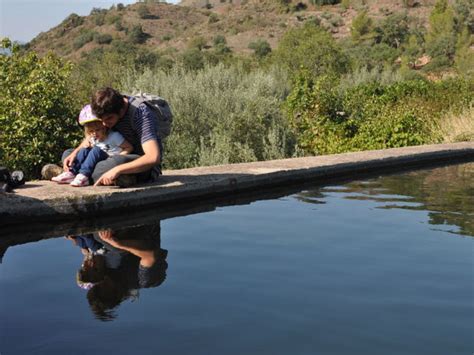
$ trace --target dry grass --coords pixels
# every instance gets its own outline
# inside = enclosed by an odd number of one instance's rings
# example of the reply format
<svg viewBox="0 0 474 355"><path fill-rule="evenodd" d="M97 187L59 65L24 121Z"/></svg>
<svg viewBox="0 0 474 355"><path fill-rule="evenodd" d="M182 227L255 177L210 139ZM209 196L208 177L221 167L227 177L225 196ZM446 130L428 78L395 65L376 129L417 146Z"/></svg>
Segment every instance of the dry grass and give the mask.
<svg viewBox="0 0 474 355"><path fill-rule="evenodd" d="M443 117L440 121L439 127L443 142L448 143L466 141L474 141L474 106L470 107L459 114L449 114Z"/></svg>

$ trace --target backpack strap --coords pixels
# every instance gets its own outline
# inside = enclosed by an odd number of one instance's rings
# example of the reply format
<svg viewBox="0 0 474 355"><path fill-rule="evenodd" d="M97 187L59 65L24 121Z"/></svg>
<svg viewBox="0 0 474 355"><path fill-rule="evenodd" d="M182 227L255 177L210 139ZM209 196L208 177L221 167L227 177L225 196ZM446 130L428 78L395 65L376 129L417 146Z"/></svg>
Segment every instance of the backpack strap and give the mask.
<svg viewBox="0 0 474 355"><path fill-rule="evenodd" d="M128 119L130 120L132 128L135 130L136 129L135 122L135 118L136 110L138 109L139 105L145 102L145 100L143 99L137 98L133 96L129 96L128 99L129 106L127 112Z"/></svg>

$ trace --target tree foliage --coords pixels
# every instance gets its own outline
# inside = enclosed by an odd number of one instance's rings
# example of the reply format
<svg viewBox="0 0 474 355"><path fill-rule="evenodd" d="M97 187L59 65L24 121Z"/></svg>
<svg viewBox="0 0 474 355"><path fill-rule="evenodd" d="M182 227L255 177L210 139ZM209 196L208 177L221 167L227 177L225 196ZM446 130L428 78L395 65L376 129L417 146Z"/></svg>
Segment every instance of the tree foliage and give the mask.
<svg viewBox="0 0 474 355"><path fill-rule="evenodd" d="M332 36L320 27L312 23L305 23L302 27L289 30L283 37L274 53L274 58L276 62L289 69L291 73L296 73L301 70L306 70L316 76L329 72L342 73L348 71L348 59L344 54L339 46L332 37Z"/></svg>
<svg viewBox="0 0 474 355"><path fill-rule="evenodd" d="M12 51L12 55L0 55L0 93L2 98L0 105L0 162L12 169L23 169L29 177L37 176L43 164L58 161L62 150L70 147L81 134L76 124L75 115L77 109L75 100L68 89L68 80L71 70L71 64L51 54L40 58L34 53L22 53L7 40L3 40L2 47Z"/></svg>
<svg viewBox="0 0 474 355"><path fill-rule="evenodd" d="M301 73L287 100L289 119L297 134L299 148L307 154L327 154L358 150L379 149L423 144L440 139L436 130L433 130L442 115L452 111L461 110L474 102L471 93L474 86L473 80L455 79L434 83L423 80L404 81L383 85L379 81L366 83L343 89L338 87L338 79L333 76L322 76L316 79Z"/></svg>
<svg viewBox="0 0 474 355"><path fill-rule="evenodd" d="M373 34L373 21L366 11L362 11L353 19L351 27L351 35L354 41L360 41L368 38L372 38Z"/></svg>

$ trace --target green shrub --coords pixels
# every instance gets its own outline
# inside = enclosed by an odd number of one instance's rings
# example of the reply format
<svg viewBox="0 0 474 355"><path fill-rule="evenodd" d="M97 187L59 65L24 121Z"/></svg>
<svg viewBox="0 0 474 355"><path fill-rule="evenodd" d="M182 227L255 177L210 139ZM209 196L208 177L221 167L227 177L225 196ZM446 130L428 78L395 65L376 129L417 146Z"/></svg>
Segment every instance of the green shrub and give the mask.
<svg viewBox="0 0 474 355"><path fill-rule="evenodd" d="M310 1L312 4L321 6L324 5L333 5L337 4L341 2L341 0L310 0Z"/></svg>
<svg viewBox="0 0 474 355"><path fill-rule="evenodd" d="M92 19L96 26L100 26L104 25L106 16L107 15L107 11L106 9L94 8L91 11L90 15L92 16Z"/></svg>
<svg viewBox="0 0 474 355"><path fill-rule="evenodd" d="M188 48L191 49L197 49L200 51L205 48L205 47L207 44L207 40L202 36L195 36L197 37L193 37L188 43Z"/></svg>
<svg viewBox="0 0 474 355"><path fill-rule="evenodd" d="M100 34L98 33L94 35L94 41L99 44L109 44L111 43L113 38L112 37L110 34Z"/></svg>
<svg viewBox="0 0 474 355"><path fill-rule="evenodd" d="M144 19L148 19L151 14L150 13L146 5L144 4L140 4L137 9L137 13L139 17L139 18Z"/></svg>
<svg viewBox="0 0 474 355"><path fill-rule="evenodd" d="M373 21L368 15L367 11L362 11L353 19L352 24L350 29L352 38L355 41L359 41L372 38L373 36Z"/></svg>
<svg viewBox="0 0 474 355"><path fill-rule="evenodd" d="M248 48L254 50L254 52L255 56L259 59L261 59L265 57L269 54L270 54L272 50L269 43L265 40L263 39L259 39L249 44Z"/></svg>
<svg viewBox="0 0 474 355"><path fill-rule="evenodd" d="M132 29L128 32L127 37L128 35L128 40L133 44L141 44L145 42L148 38L150 36L144 32L141 25L136 25L132 27Z"/></svg>
<svg viewBox="0 0 474 355"><path fill-rule="evenodd" d="M13 48L10 42L4 38L2 43L4 49L13 50L12 56L0 55L0 93L2 97L0 106L0 161L11 169L20 169L26 172L28 178L39 177L39 172L44 164L58 161L63 150L76 144L82 133L77 127L75 118L78 113L75 104L75 99L68 90L67 82L71 69L71 64L51 54L41 57L32 52L21 52Z"/></svg>
<svg viewBox="0 0 474 355"><path fill-rule="evenodd" d="M380 43L384 43L395 48L399 48L407 39L409 35L409 23L407 13L399 13L397 14L393 14L387 17L382 21L375 27L375 38L376 42Z"/></svg>
<svg viewBox="0 0 474 355"><path fill-rule="evenodd" d="M367 68L370 70L377 68L379 70L385 67L393 67L395 61L400 55L400 50L392 47L384 43L375 44L367 42L356 44L348 40L344 47L346 56L350 57L354 70L357 70L361 68Z"/></svg>
<svg viewBox="0 0 474 355"><path fill-rule="evenodd" d="M208 67L196 72L190 72L177 68L172 69L168 74L162 71L147 71L140 75L130 73L129 77L123 82L122 89L127 92L139 91L156 93L164 97L169 101L175 115L172 134L166 139L164 160L167 168L181 168L202 165L230 163L288 157L293 153L294 140L285 117L280 108L287 90L287 77L284 71L274 68L269 71L258 70L251 72L235 66L228 68L221 64L214 67Z"/></svg>
<svg viewBox="0 0 474 355"><path fill-rule="evenodd" d="M309 75L301 74L298 79L286 103L291 123L297 134L298 148L309 154L330 154L356 150L379 149L436 142L441 139L441 134L435 128L443 114L454 111L461 111L472 104L474 98L469 94L474 88L474 82L458 78L435 83L422 80L406 81L398 81L392 84L384 85L377 81L370 81L356 86L339 86L337 77L325 76L313 80Z"/></svg>
<svg viewBox="0 0 474 355"><path fill-rule="evenodd" d="M219 18L217 14L215 13L211 13L208 18L208 23L210 24L215 23L219 21Z"/></svg>
<svg viewBox="0 0 474 355"><path fill-rule="evenodd" d="M188 70L198 70L203 68L205 64L205 55L197 48L190 48L183 52L180 56L180 60L183 66Z"/></svg>
<svg viewBox="0 0 474 355"><path fill-rule="evenodd" d="M466 27L463 32L459 36L457 44L457 48L455 56L455 66L459 74L466 76L474 76L474 56L471 47L473 39Z"/></svg>
<svg viewBox="0 0 474 355"><path fill-rule="evenodd" d="M344 10L348 10L351 6L351 0L342 0L341 3L341 5Z"/></svg>
<svg viewBox="0 0 474 355"><path fill-rule="evenodd" d="M426 49L428 53L433 59L431 66L434 67L435 65L440 68L451 65L453 61L456 48L456 41L455 18L453 9L448 5L447 0L437 0L429 18L430 26L426 38Z"/></svg>
<svg viewBox="0 0 474 355"><path fill-rule="evenodd" d="M79 49L85 45L87 43L91 42L94 38L95 32L90 30L85 30L78 36L75 39L73 43L73 46L75 50Z"/></svg>
<svg viewBox="0 0 474 355"><path fill-rule="evenodd" d="M122 22L120 21L116 21L118 22L115 22L114 26L117 31L122 31L126 28L124 28Z"/></svg>
<svg viewBox="0 0 474 355"><path fill-rule="evenodd" d="M218 46L225 45L223 46L227 45L227 41L225 37L226 36L220 35L216 35L213 39L213 46Z"/></svg>
<svg viewBox="0 0 474 355"><path fill-rule="evenodd" d="M342 17L336 14L334 15L333 15L329 21L330 24L335 27L339 27L343 25L344 25L344 20L343 22Z"/></svg>
<svg viewBox="0 0 474 355"><path fill-rule="evenodd" d="M108 25L114 25L121 22L122 18L123 17L119 14L115 14L109 13L106 17L106 19L105 20Z"/></svg>
<svg viewBox="0 0 474 355"><path fill-rule="evenodd" d="M144 19L158 19L161 18L157 15L155 15L151 14L147 6L147 5L143 4L143 3L138 6L137 11L139 18Z"/></svg>
<svg viewBox="0 0 474 355"><path fill-rule="evenodd" d="M280 41L277 48L274 52L274 60L290 70L293 74L303 69L309 71L315 76L330 72L343 73L347 71L349 67L349 62L347 57L342 51L331 35L321 28L310 22L306 22L301 28L295 28L287 31Z"/></svg>
<svg viewBox="0 0 474 355"><path fill-rule="evenodd" d="M84 18L74 13L73 13L67 17L61 24L61 28L62 27L67 31L71 29L75 28L83 24L84 22Z"/></svg>

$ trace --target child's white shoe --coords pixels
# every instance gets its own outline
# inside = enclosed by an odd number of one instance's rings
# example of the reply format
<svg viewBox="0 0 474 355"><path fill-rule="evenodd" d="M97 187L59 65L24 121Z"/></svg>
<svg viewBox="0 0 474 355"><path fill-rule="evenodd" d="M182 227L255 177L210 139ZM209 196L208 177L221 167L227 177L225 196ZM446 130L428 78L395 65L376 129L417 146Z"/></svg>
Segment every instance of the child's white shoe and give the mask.
<svg viewBox="0 0 474 355"><path fill-rule="evenodd" d="M61 173L57 176L52 178L51 180L60 184L69 184L75 179L75 175L71 172L69 171Z"/></svg>
<svg viewBox="0 0 474 355"><path fill-rule="evenodd" d="M89 184L89 177L86 176L82 174L78 174L70 184L72 186L77 187L81 187L88 186Z"/></svg>

